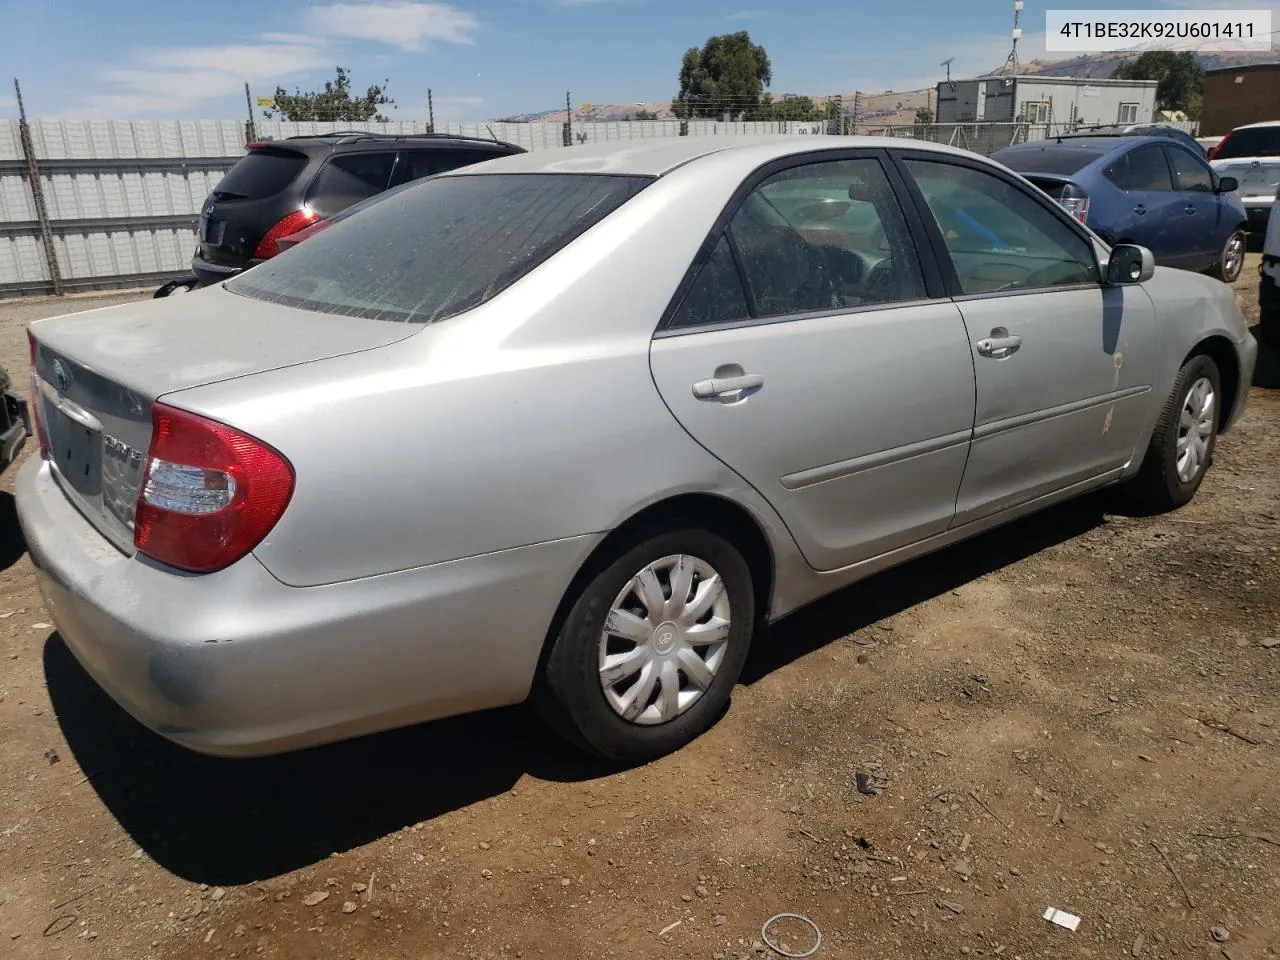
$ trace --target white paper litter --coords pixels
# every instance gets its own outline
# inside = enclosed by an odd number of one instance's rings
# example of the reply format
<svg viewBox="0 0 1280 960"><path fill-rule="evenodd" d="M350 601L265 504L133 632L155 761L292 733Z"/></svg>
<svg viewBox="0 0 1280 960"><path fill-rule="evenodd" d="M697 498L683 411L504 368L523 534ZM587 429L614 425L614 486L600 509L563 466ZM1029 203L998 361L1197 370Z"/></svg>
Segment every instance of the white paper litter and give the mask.
<svg viewBox="0 0 1280 960"><path fill-rule="evenodd" d="M1076 931L1081 922L1080 917L1053 907L1047 907L1044 912L1043 918L1048 921L1065 928L1073 932Z"/></svg>

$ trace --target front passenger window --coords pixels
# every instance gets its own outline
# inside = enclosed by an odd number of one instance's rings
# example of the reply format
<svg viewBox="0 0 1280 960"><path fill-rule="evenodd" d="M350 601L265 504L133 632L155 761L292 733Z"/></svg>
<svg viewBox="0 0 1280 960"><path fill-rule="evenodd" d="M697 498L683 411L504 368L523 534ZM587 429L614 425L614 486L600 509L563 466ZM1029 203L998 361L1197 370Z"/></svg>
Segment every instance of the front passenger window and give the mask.
<svg viewBox="0 0 1280 960"><path fill-rule="evenodd" d="M1100 279L1095 253L1088 241L1033 197L992 173L953 163L910 159L904 163L920 189L948 248L963 293L968 295L1010 290L1048 288L1094 283Z"/></svg>

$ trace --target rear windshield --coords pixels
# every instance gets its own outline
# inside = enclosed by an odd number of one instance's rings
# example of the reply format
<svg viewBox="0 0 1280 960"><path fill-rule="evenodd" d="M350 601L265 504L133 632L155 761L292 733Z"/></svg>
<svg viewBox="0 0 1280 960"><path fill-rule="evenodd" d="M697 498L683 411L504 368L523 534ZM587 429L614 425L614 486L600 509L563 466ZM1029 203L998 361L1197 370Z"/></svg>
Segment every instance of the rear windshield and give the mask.
<svg viewBox="0 0 1280 960"><path fill-rule="evenodd" d="M1270 156L1280 156L1280 126L1237 129L1229 134L1214 155L1215 160Z"/></svg>
<svg viewBox="0 0 1280 960"><path fill-rule="evenodd" d="M253 150L238 161L215 188L214 193L221 199L261 199L274 196L290 184L306 164L306 157L293 151L279 150Z"/></svg>
<svg viewBox="0 0 1280 960"><path fill-rule="evenodd" d="M414 184L380 201L227 283L227 290L246 296L327 313L418 323L442 320L488 301L622 205L652 181L644 177L562 174L496 174L440 177Z"/></svg>
<svg viewBox="0 0 1280 960"><path fill-rule="evenodd" d="M1070 176L1094 161L1102 154L1098 151L1056 145L1041 147L1021 147L998 151L992 155L992 159L1019 173L1039 173Z"/></svg>

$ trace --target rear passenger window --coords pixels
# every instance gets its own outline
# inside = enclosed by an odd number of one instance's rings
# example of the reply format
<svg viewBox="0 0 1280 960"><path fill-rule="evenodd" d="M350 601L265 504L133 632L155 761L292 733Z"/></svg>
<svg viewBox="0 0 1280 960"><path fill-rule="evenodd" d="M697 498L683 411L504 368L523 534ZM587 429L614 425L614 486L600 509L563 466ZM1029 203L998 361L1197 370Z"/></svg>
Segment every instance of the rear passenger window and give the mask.
<svg viewBox="0 0 1280 960"><path fill-rule="evenodd" d="M726 236L722 234L710 257L698 273L669 324L671 329L727 322L747 318L749 314L745 293Z"/></svg>
<svg viewBox="0 0 1280 960"><path fill-rule="evenodd" d="M1159 144L1147 144L1125 154L1104 170L1104 176L1120 189L1126 191L1171 191L1172 185L1168 164L1165 159L1164 149Z"/></svg>
<svg viewBox="0 0 1280 960"><path fill-rule="evenodd" d="M308 193L308 203L322 216L330 216L357 202L377 194L387 189L395 161L395 152L346 154L332 157L323 167Z"/></svg>
<svg viewBox="0 0 1280 960"><path fill-rule="evenodd" d="M413 151L406 153L408 168L407 180L414 180L467 166L504 155L488 151L464 150L451 150Z"/></svg>
<svg viewBox="0 0 1280 960"><path fill-rule="evenodd" d="M920 299L926 295L921 266L898 201L878 159L851 159L808 164L790 168L764 180L745 200L730 223L730 233L738 251L755 316L766 317Z"/></svg>

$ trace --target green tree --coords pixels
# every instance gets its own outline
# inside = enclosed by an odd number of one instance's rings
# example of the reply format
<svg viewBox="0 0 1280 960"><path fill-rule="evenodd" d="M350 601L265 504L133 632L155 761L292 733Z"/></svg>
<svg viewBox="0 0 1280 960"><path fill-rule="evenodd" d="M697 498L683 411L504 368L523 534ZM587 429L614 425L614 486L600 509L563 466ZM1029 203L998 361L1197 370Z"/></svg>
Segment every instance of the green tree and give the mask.
<svg viewBox="0 0 1280 960"><path fill-rule="evenodd" d="M1191 52L1147 51L1134 60L1121 63L1112 73L1112 78L1132 80L1157 80L1156 98L1159 108L1167 110L1181 110L1198 115L1205 75L1203 67Z"/></svg>
<svg viewBox="0 0 1280 960"><path fill-rule="evenodd" d="M645 109L641 109L635 113L634 119L640 121L648 121L657 120L658 116L656 112L650 111Z"/></svg>
<svg viewBox="0 0 1280 960"><path fill-rule="evenodd" d="M808 96L794 96L775 101L767 93L762 99L762 111L768 119L780 121L811 121L824 119L826 115L826 104L816 105Z"/></svg>
<svg viewBox="0 0 1280 960"><path fill-rule="evenodd" d="M762 115L763 93L772 80L771 65L764 47L752 43L748 32L741 32L710 37L701 49L691 48L684 54L679 75L680 90L671 107L678 118L713 117L722 113L754 120Z"/></svg>
<svg viewBox="0 0 1280 960"><path fill-rule="evenodd" d="M914 125L923 128L928 128L932 126L934 121L932 111L927 108L918 108L915 114Z"/></svg>
<svg viewBox="0 0 1280 960"><path fill-rule="evenodd" d="M390 105L394 108L395 102L386 94L387 80L381 85L370 86L363 95L352 97L349 69L339 66L336 70L336 80L326 81L322 90L304 93L296 87L293 95L281 87L276 87L273 106L263 111L268 119L278 118L288 121L329 121L362 122L371 120L384 121L388 119L380 113L379 107Z"/></svg>

